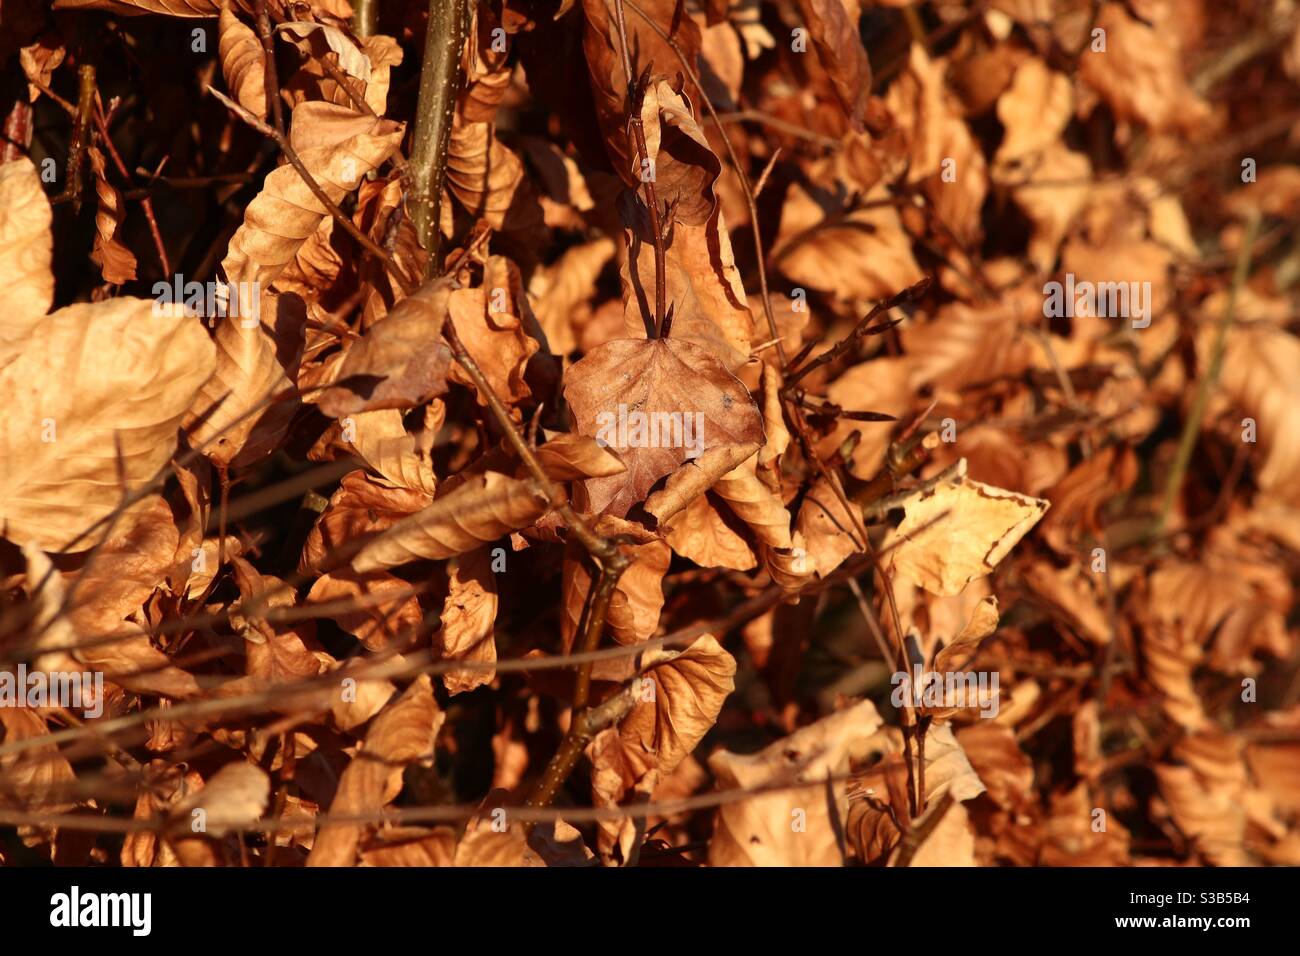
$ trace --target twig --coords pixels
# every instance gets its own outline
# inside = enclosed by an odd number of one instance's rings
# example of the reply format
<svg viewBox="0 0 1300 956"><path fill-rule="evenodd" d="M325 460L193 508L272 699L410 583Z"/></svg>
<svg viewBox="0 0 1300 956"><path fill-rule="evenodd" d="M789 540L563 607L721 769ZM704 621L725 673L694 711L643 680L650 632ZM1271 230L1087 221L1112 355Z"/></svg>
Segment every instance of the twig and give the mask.
<svg viewBox="0 0 1300 956"><path fill-rule="evenodd" d="M909 4L903 7L903 15L913 39L913 43L919 46L928 54L930 53L927 36L924 25L918 12L914 5Z"/></svg>
<svg viewBox="0 0 1300 956"><path fill-rule="evenodd" d="M786 599L789 593L775 584L719 617L706 620L636 645L620 645L588 653L539 658L531 657L491 662L467 660L435 660L428 649L395 661L396 651L382 651L361 666L341 674L337 671L276 685L270 689L242 695L180 702L166 707L158 706L95 722L93 735L88 727L69 728L46 735L0 743L0 757L104 734L110 734L154 721L177 722L191 718L210 716L214 719L281 706L288 697L336 686L341 675L359 680L394 680L457 670L494 670L499 673L543 671L634 657L653 649L688 645L705 633L726 634ZM886 547L879 556L864 555L848 561L825 579L811 581L800 593L811 596L865 571L890 549ZM918 534L944 518L943 514L915 530ZM288 608L267 610L268 619L288 612ZM157 633L172 632L180 628L164 624ZM65 650L61 647L41 647L42 651ZM271 599L272 591L262 595L263 601ZM406 631L417 631L420 625L411 625ZM124 639L120 636L113 636L111 642Z"/></svg>
<svg viewBox="0 0 1300 956"><path fill-rule="evenodd" d="M377 32L379 0L352 0L353 15L352 22L352 28L357 37L361 38L370 37Z"/></svg>
<svg viewBox="0 0 1300 956"><path fill-rule="evenodd" d="M164 276L170 276L172 272L169 260L154 212L151 197L147 194L138 198L147 221ZM94 114L94 120L109 156L120 174L129 185L132 179L109 134L107 118L98 104Z"/></svg>
<svg viewBox="0 0 1300 956"><path fill-rule="evenodd" d="M528 796L525 806L535 809L551 806L559 789L571 773L581 755L597 734L621 720L632 708L635 702L635 691L642 677L636 677L629 681L621 692L594 707L579 706L576 701L569 729L558 751L549 763L543 775ZM603 614L608 608L608 598L614 589L611 583L604 599L604 609L597 609L600 595L593 604L593 621L603 620ZM582 668L589 681L590 665ZM594 616L598 610L602 615L601 619ZM589 632L594 628L589 623Z"/></svg>
<svg viewBox="0 0 1300 956"><path fill-rule="evenodd" d="M882 333L899 324L902 319L895 319L876 325L870 325L874 319L896 307L916 300L926 292L930 284L930 279L926 277L895 295L880 301L860 320L850 334L825 352L788 374L782 392L794 396L797 383L813 371L834 361L845 353L861 338Z"/></svg>
<svg viewBox="0 0 1300 956"><path fill-rule="evenodd" d="M737 175L748 206L761 296L766 320L782 368L786 366L787 358L783 342L772 307L766 271L766 254L763 246L756 199L746 171L735 151L713 103L706 93L697 73L674 39L667 33L633 0L620 0L634 11L673 51L683 69L699 91L704 105L719 133L731 164Z"/></svg>
<svg viewBox="0 0 1300 956"><path fill-rule="evenodd" d="M824 147L835 148L839 146L838 141L832 138L807 129L758 110L746 109L719 114L720 123L730 123L753 122L769 126L777 131L810 141Z"/></svg>
<svg viewBox="0 0 1300 956"><path fill-rule="evenodd" d="M849 578L848 582L850 590L855 599L862 617L867 624L883 660L895 673L905 670L905 666L899 665L877 621L870 605L855 578Z"/></svg>
<svg viewBox="0 0 1300 956"><path fill-rule="evenodd" d="M430 0L423 61L421 71L416 120L408 172L407 200L411 208L411 218L419 241L429 255L426 275L433 276L441 274L442 268L438 248L441 197L449 138L459 82L460 60L468 29L468 6L465 0Z"/></svg>
<svg viewBox="0 0 1300 956"><path fill-rule="evenodd" d="M255 0L255 17L258 36L263 53L264 82L266 101L266 115L271 118L276 131L283 137L285 129L275 56L273 35L268 11L267 0Z"/></svg>
<svg viewBox="0 0 1300 956"><path fill-rule="evenodd" d="M324 191L303 163L285 135L259 119L220 91L209 85L206 90L218 99L241 119L276 143L316 198L342 228L371 254L378 259L400 279L401 273L397 265L389 254L356 226L352 221Z"/></svg>
<svg viewBox="0 0 1300 956"><path fill-rule="evenodd" d="M908 867L920 848L937 827L954 802L951 790L947 790L931 813L918 825L911 827L905 835L897 858L894 865L898 867Z"/></svg>
<svg viewBox="0 0 1300 956"><path fill-rule="evenodd" d="M67 183L63 192L51 200L52 204L71 201L75 211L80 209L81 173L84 156L90 137L89 133L95 100L95 68L92 64L84 63L78 68L79 91L67 162Z"/></svg>
<svg viewBox="0 0 1300 956"><path fill-rule="evenodd" d="M486 400L508 442L524 464L540 491L559 513L575 536L597 562L600 574L594 585L583 638L583 652L596 652L605 625L610 599L617 581L630 562L615 543L597 534L569 505L563 489L549 478L506 409L465 347L450 318L444 323L443 334L457 359ZM574 711L567 735L529 797L529 806L547 807L572 770L579 756L594 733L587 704L593 661L587 661L579 665L575 680Z"/></svg>
<svg viewBox="0 0 1300 956"><path fill-rule="evenodd" d="M75 117L77 113L77 107L59 95L38 79L32 77L28 77L27 82L51 99L70 116Z"/></svg>
<svg viewBox="0 0 1300 956"><path fill-rule="evenodd" d="M813 401L807 395L801 394L795 399L800 407L816 414L856 421L871 422L897 422L897 417L889 414L869 411L846 410L832 402L824 400Z"/></svg>
<svg viewBox="0 0 1300 956"><path fill-rule="evenodd" d="M757 198L762 192L775 165L781 154L781 149L778 147L773 151L753 188L753 195Z"/></svg>
<svg viewBox="0 0 1300 956"><path fill-rule="evenodd" d="M627 123L639 162L640 178L644 187L654 252L655 274L655 292L654 333L657 338L666 338L671 330L666 325L672 319L665 319L666 295L666 252L654 181L655 175L649 156L641 114L645 91L652 65L648 62L639 78L634 72L628 46L623 0L613 0L622 62L628 86L629 113Z"/></svg>
<svg viewBox="0 0 1300 956"><path fill-rule="evenodd" d="M319 60L322 67L345 93L360 112L371 117L377 116L374 110L359 92L353 88L352 83L357 81L343 70L326 55Z"/></svg>
<svg viewBox="0 0 1300 956"><path fill-rule="evenodd" d="M786 780L754 787L723 789L684 798L640 804L630 807L568 807L553 809L530 807L506 807L507 815L517 821L533 823L562 820L581 823L623 819L633 812L637 817L674 815L692 810L716 807L751 799L758 796L808 788L807 781ZM466 820L483 812L478 804L443 804L386 808L367 813L330 813L261 819L221 821L226 830L263 833L309 831L328 824L390 824ZM156 830L175 822L164 818L146 819L0 810L0 826L42 825L92 832L128 833ZM836 785L847 783L851 774L828 777L826 782Z"/></svg>
<svg viewBox="0 0 1300 956"><path fill-rule="evenodd" d="M1207 95L1214 87L1252 59L1286 42L1295 32L1296 18L1292 16L1278 19L1269 23L1267 28L1247 35L1218 53L1196 72L1191 81L1192 88L1201 96Z"/></svg>
<svg viewBox="0 0 1300 956"><path fill-rule="evenodd" d="M150 177L146 185L133 189L123 191L123 197L129 200L135 200L149 196L157 189L200 189L231 184L245 184L253 180L253 174L239 172L197 177ZM147 171L137 167L137 175L147 175Z"/></svg>
<svg viewBox="0 0 1300 956"><path fill-rule="evenodd" d="M1167 480L1161 510L1153 529L1153 536L1159 537L1164 534L1166 525L1182 486L1209 399L1221 373L1228 333L1234 319L1239 293L1249 274L1254 242L1260 226L1260 217L1252 214L1247 223L1225 309L1218 325L1209 365L1199 384L1185 422L1178 449Z"/></svg>

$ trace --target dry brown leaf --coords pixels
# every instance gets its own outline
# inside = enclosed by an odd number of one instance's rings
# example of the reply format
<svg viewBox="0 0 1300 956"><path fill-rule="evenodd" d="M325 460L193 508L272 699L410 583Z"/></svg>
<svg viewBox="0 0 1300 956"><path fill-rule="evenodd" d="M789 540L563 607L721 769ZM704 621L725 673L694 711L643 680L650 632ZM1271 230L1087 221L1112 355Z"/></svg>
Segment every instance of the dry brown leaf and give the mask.
<svg viewBox="0 0 1300 956"><path fill-rule="evenodd" d="M587 866L593 857L578 830L561 820L538 824L530 834L524 824L510 818L504 792L493 790L481 802L479 814L469 821L455 850L451 865L458 867L514 867Z"/></svg>
<svg viewBox="0 0 1300 956"><path fill-rule="evenodd" d="M568 433L564 433L551 438L536 451L537 460L549 478L555 481L567 481L610 476L620 474L626 470L626 466L612 450L590 437Z"/></svg>
<svg viewBox="0 0 1300 956"><path fill-rule="evenodd" d="M751 459L724 475L713 485L712 492L737 517L742 521L757 540L764 564L778 585L789 591L796 591L810 581L817 569L804 547L802 536L791 535L791 517L778 493L773 491L758 478L755 471L756 462Z"/></svg>
<svg viewBox="0 0 1300 956"><path fill-rule="evenodd" d="M761 415L746 389L712 354L692 342L671 338L652 340L615 339L589 353L566 373L565 392L579 433L590 436L616 449L627 466L627 473L586 482L592 510L621 516L647 495L656 482L689 460L720 446L762 444Z"/></svg>
<svg viewBox="0 0 1300 956"><path fill-rule="evenodd" d="M601 732L591 746L593 799L598 806L618 806L630 790L649 795L659 781L671 774L713 726L726 698L734 691L735 660L710 634L704 634L682 651L650 650L640 660L641 682L632 690L635 702L630 712L613 728ZM607 854L618 841L620 826L617 821L601 821L601 852Z"/></svg>
<svg viewBox="0 0 1300 956"><path fill-rule="evenodd" d="M959 593L971 580L988 575L1046 512L1050 503L971 481L965 475L965 463L963 459L939 485L911 496L901 504L906 516L882 547L891 549L889 563L899 580L913 581L930 593L943 596Z"/></svg>
<svg viewBox="0 0 1300 956"><path fill-rule="evenodd" d="M711 23L702 32L700 57L701 61L700 79L708 96L719 111L735 109L740 97L740 90L743 82L745 61L739 32L729 23L725 22L725 10L722 22Z"/></svg>
<svg viewBox="0 0 1300 956"><path fill-rule="evenodd" d="M975 835L964 803L985 791L984 784L972 768L950 725L931 725L926 736L925 777L925 802L928 809L912 822L910 818L909 782L901 735L895 727L883 730L868 748L884 755L870 769L854 778L850 784L851 797L845 827L848 841L858 859L870 864L899 863L903 841L899 826L925 827L931 814L939 812L942 798L950 794L953 802L913 855L910 866L974 866Z"/></svg>
<svg viewBox="0 0 1300 956"><path fill-rule="evenodd" d="M998 603L995 597L990 596L983 599L975 608L969 620L960 632L936 655L933 665L933 671L947 679L947 675L964 673L967 667L976 656L983 641L995 631L999 620ZM962 707L923 705L919 709L922 713L929 716L937 723L943 723L962 711ZM986 716L984 708L998 706L995 692L990 699L984 699L981 693L977 704L969 699L965 700L966 710Z"/></svg>
<svg viewBox="0 0 1300 956"><path fill-rule="evenodd" d="M4 307L0 312L0 369L21 350L34 326L43 320L53 300L54 280L51 268L52 255L51 208L42 188L40 176L30 159L23 158L0 165L0 271L6 278L3 300Z"/></svg>
<svg viewBox="0 0 1300 956"><path fill-rule="evenodd" d="M314 636L314 621L281 623L271 620L268 611L295 607L297 594L285 582L273 576L260 574L245 558L232 558L234 576L241 598L232 605L229 613L232 629L245 640L245 673L260 686L305 682L317 677L334 664L333 658L321 649Z"/></svg>
<svg viewBox="0 0 1300 956"><path fill-rule="evenodd" d="M924 470L938 473L961 458L967 459L969 477L987 484L1028 495L1041 495L1060 481L1068 471L1068 457L1064 450L1052 444L1028 443L1008 430L985 424L961 422L960 441L951 443L942 442L931 453L931 464Z"/></svg>
<svg viewBox="0 0 1300 956"><path fill-rule="evenodd" d="M1254 421L1265 458L1257 466L1259 487L1294 501L1300 501L1300 388L1294 369L1300 366L1300 339L1278 327L1261 323L1234 325L1228 337L1219 384L1234 406ZM1215 330L1208 325L1197 336L1197 353L1203 368L1209 368ZM1234 430L1244 437L1245 422L1235 415Z"/></svg>
<svg viewBox="0 0 1300 956"><path fill-rule="evenodd" d="M445 379L450 365L450 351L440 338L443 324L446 320L451 288L449 279L433 279L398 303L385 317L368 328L364 335L350 345L337 367L333 383L320 394L316 402L324 414L334 417L379 409L403 409L415 407L446 391Z"/></svg>
<svg viewBox="0 0 1300 956"><path fill-rule="evenodd" d="M64 609L68 599L64 578L47 555L35 545L27 544L22 549L26 574L26 589L32 614L28 630L32 636L33 664L34 669L47 672L75 670L75 662L69 653L79 642L76 629Z"/></svg>
<svg viewBox="0 0 1300 956"><path fill-rule="evenodd" d="M284 270L328 213L292 165L283 165L269 174L257 196L247 206L243 223L230 240L228 252L222 264L227 280L233 283L259 283L266 288ZM359 186L366 173L377 168L398 149L404 130L403 124L359 114L348 108L320 102L302 103L291 112L290 140L305 167L328 197L336 203Z"/></svg>
<svg viewBox="0 0 1300 956"><path fill-rule="evenodd" d="M1046 562L1039 561L1028 566L1022 572L1026 585L1034 595L1060 611L1074 624L1079 635L1098 645L1108 644L1113 636L1104 608L1105 600L1102 585L1097 582L1095 573L1090 574L1081 564L1059 569Z"/></svg>
<svg viewBox="0 0 1300 956"><path fill-rule="evenodd" d="M480 547L453 558L448 565L449 591L441 613L442 629L434 636L443 659L490 663L496 660L494 625L497 614L497 592L488 549ZM495 678L495 671L488 669L444 672L443 683L452 696L491 683Z"/></svg>
<svg viewBox="0 0 1300 956"><path fill-rule="evenodd" d="M370 63L371 72L366 87L364 99L377 115L383 116L387 111L387 102L390 84L390 76L392 67L400 65L404 57L403 51L397 40L392 37L375 34L367 37L358 38L364 53Z"/></svg>
<svg viewBox="0 0 1300 956"><path fill-rule="evenodd" d="M608 631L618 643L629 645L644 642L655 633L664 601L662 582L672 556L667 544L637 524L606 515L595 525L600 534L618 535L631 542L619 545L630 563L617 580L607 614ZM564 565L562 589L564 596L561 624L562 645L567 651L572 648L586 597L594 583L589 562L579 548L571 546Z"/></svg>
<svg viewBox="0 0 1300 956"><path fill-rule="evenodd" d="M802 539L811 565L819 576L826 577L850 556L860 550L853 519L825 479L817 479L800 505L795 530Z"/></svg>
<svg viewBox="0 0 1300 956"><path fill-rule="evenodd" d="M646 511L657 518L661 525L667 526L671 519L709 489L723 476L750 458L760 448L754 443L734 445L724 445L710 449L702 455L687 462L670 475L662 488L650 496L645 503Z"/></svg>
<svg viewBox="0 0 1300 956"><path fill-rule="evenodd" d="M1016 161L1004 169L995 172L995 177L1004 183L1010 181L1016 184L1011 192L1014 199L1034 225L1034 234L1030 241L1028 251L1031 262L1042 272L1050 271L1057 259L1062 241L1087 203L1091 192L1092 165L1087 155L1054 142L1033 157L1022 162Z"/></svg>
<svg viewBox="0 0 1300 956"><path fill-rule="evenodd" d="M666 254L666 301L672 308L671 338L690 340L712 352L734 375L749 359L754 323L720 206L704 225L675 224ZM624 297L624 334L633 338L644 337L654 314L656 293L653 249L643 229L641 235L631 234L628 258L621 272Z"/></svg>
<svg viewBox="0 0 1300 956"><path fill-rule="evenodd" d="M431 499L427 493L403 488L393 488L359 470L345 475L320 518L308 536L300 565L303 570L319 573L327 572L348 561L352 553L374 535L390 527L400 519L419 511L430 503Z"/></svg>
<svg viewBox="0 0 1300 956"><path fill-rule="evenodd" d="M910 364L910 379L913 386L930 383L953 389L1006 376L1018 375L1031 365L1039 348L1028 339L1022 327L1040 325L1043 315L1043 296L1041 286L1034 288L1026 285L1007 290L997 302L971 305L957 301L941 307L930 322L910 324L901 331Z"/></svg>
<svg viewBox="0 0 1300 956"><path fill-rule="evenodd" d="M265 121L267 105L264 70L264 55L257 34L233 13L228 5L222 5L218 27L218 57L226 84L236 102L258 118Z"/></svg>
<svg viewBox="0 0 1300 956"><path fill-rule="evenodd" d="M347 416L342 421L342 438L352 437L350 443L357 454L372 469L392 484L432 496L436 491L436 481L430 456L435 432L441 423L443 409L440 403L426 407L424 427L420 431L408 432L402 413L395 409L386 409Z"/></svg>
<svg viewBox="0 0 1300 956"><path fill-rule="evenodd" d="M630 112L628 97L629 82L634 78L626 75L622 61L619 31L611 7L602 0L581 0L584 14L583 50L603 141L613 166L630 188L640 184L632 169L638 168L632 159L634 152L624 132L624 125ZM679 65L674 49L640 17L629 11L626 16L626 39L632 60L632 71L637 76L652 63L659 72L675 73ZM689 63L695 64L701 45L701 29L690 16L676 16L677 7L673 0L648 0L639 6L654 23L664 29ZM683 90L690 101L699 102L699 90L688 80Z"/></svg>
<svg viewBox="0 0 1300 956"><path fill-rule="evenodd" d="M277 25L276 30L282 34L289 34L298 39L291 41L309 55L322 56L332 52L337 58L339 67L346 73L363 82L368 82L371 77L371 64L365 53L343 31L325 24L301 22L285 22Z"/></svg>
<svg viewBox="0 0 1300 956"><path fill-rule="evenodd" d="M806 783L724 804L718 810L708 856L710 866L843 866L842 834L848 803L843 784L831 781L847 772L850 756L861 749L883 724L871 701L862 701L848 709L832 714L748 756L718 750L707 760L721 790L748 789Z"/></svg>
<svg viewBox="0 0 1300 956"><path fill-rule="evenodd" d="M1034 768L1031 760L1020 747L1011 728L991 720L983 720L956 730L957 740L977 777L985 784L989 797L1004 808L1013 809L1026 804L1034 786Z"/></svg>
<svg viewBox="0 0 1300 956"><path fill-rule="evenodd" d="M880 299L897 293L919 281L923 275L912 253L910 240L903 230L897 211L890 205L854 210L843 217L835 217L807 232L796 235L772 252L780 270L798 286L829 293L841 299L857 302ZM868 201L882 197L873 194L866 197Z"/></svg>
<svg viewBox="0 0 1300 956"><path fill-rule="evenodd" d="M1216 866L1245 866L1253 862L1243 846L1247 822L1247 808L1242 800L1245 787L1245 771L1239 740L1211 733L1187 738L1183 745L1183 756L1192 766L1156 765L1155 774L1161 795L1168 804L1173 820L1209 864ZM1188 753L1188 749L1202 751L1202 754Z"/></svg>
<svg viewBox="0 0 1300 956"><path fill-rule="evenodd" d="M444 826L426 830L419 828L394 828L378 834L361 849L360 855L363 865L381 867L440 867L451 866L458 835L452 827Z"/></svg>
<svg viewBox="0 0 1300 956"><path fill-rule="evenodd" d="M938 812L937 802L946 794L951 794L954 801L948 812L918 850L911 862L916 866L974 866L974 834L964 802L981 794L985 789L984 783L974 771L961 745L953 734L951 726L931 726L926 742L926 798L932 812ZM927 816L923 815L917 819L917 825L924 825Z"/></svg>
<svg viewBox="0 0 1300 956"><path fill-rule="evenodd" d="M0 429L0 530L19 544L32 541L49 550L86 549L96 540L82 535L121 504L124 497L154 478L176 449L176 430L185 411L216 368L215 350L197 321L174 311L155 316L153 301L119 297L102 303L74 305L56 312L33 329L24 352L0 372L0 391L10 411ZM51 393L36 392L31 382L58 381L63 386Z"/></svg>
<svg viewBox="0 0 1300 956"><path fill-rule="evenodd" d="M513 531L528 527L549 510L549 506L533 489L530 483L488 472L469 479L437 499L420 511L400 520L375 540L366 545L352 562L356 571L365 572L387 568L421 559L440 560L464 553Z"/></svg>
<svg viewBox="0 0 1300 956"><path fill-rule="evenodd" d="M434 700L429 675L420 675L400 697L390 703L372 722L361 749L343 772L329 812L336 816L360 815L380 810L394 799L402 789L402 774L406 765L431 756L435 737L445 716ZM323 825L317 834L306 866L350 866L356 863L359 843L367 827L359 823L339 823Z"/></svg>
<svg viewBox="0 0 1300 956"><path fill-rule="evenodd" d="M295 378L301 354L306 313L302 299L291 293L281 295L265 292L257 299L256 312L250 312L247 302L240 305L237 314L220 318L215 338L217 357L216 373L204 385L188 411L185 423L191 446L198 449L217 465L242 467L268 455L279 445L300 403Z"/></svg>
<svg viewBox="0 0 1300 956"><path fill-rule="evenodd" d="M501 285L492 288L458 289L452 292L448 302L448 315L465 347L500 400L508 404L517 403L532 394L523 376L530 359L541 347L537 339L527 333L521 315L511 310L521 308L509 300L509 290ZM457 365L452 368L452 379L473 387L473 380ZM487 405L486 396L478 395L479 403Z"/></svg>
<svg viewBox="0 0 1300 956"><path fill-rule="evenodd" d="M0 757L0 804L36 809L46 813L59 813L72 805L65 795L68 787L77 781L73 769L56 744L50 743ZM0 726L4 731L3 743L10 744L49 735L45 717L37 709L0 707Z"/></svg>
<svg viewBox="0 0 1300 956"><path fill-rule="evenodd" d="M844 0L799 0L798 7L822 66L829 76L836 96L853 129L860 130L872 84L872 72L869 60L858 34L855 18L851 17Z"/></svg>
<svg viewBox="0 0 1300 956"><path fill-rule="evenodd" d="M125 203L121 194L107 179L105 160L101 151L93 146L88 149L98 202L95 219L96 235L91 258L100 268L105 282L116 285L136 279L136 258L118 237L125 218Z"/></svg>
<svg viewBox="0 0 1300 956"><path fill-rule="evenodd" d="M474 30L470 42L466 44L462 57L464 80L458 96L457 112L464 119L471 122L491 122L509 86L511 77L510 46L504 29L500 30L498 15L491 7L477 7L474 11Z"/></svg>
<svg viewBox="0 0 1300 956"><path fill-rule="evenodd" d="M1134 451L1124 446L1116 445L1103 449L1079 464L1044 493L1052 507L1040 530L1041 537L1062 555L1072 557L1081 553L1081 544L1085 539L1101 540L1102 519L1099 512L1103 502L1116 492L1128 490L1137 478L1138 464Z"/></svg>
<svg viewBox="0 0 1300 956"><path fill-rule="evenodd" d="M201 789L191 794L172 807L169 816L173 823L192 832L200 832L219 839L235 828L259 820L267 808L271 789L271 779L262 768L243 762L233 762L225 765L208 779Z"/></svg>
<svg viewBox="0 0 1300 956"><path fill-rule="evenodd" d="M757 478L753 460L743 463L724 475L713 485L712 492L725 503L731 512L741 519L761 544L771 548L787 548L791 547L790 516L780 497Z"/></svg>
<svg viewBox="0 0 1300 956"><path fill-rule="evenodd" d="M572 319L572 312L590 299L595 292L595 282L615 252L615 244L610 238L599 238L590 242L567 249L553 265L536 270L530 279L528 290L539 322L556 355L565 355L574 350L576 341Z"/></svg>
<svg viewBox="0 0 1300 956"><path fill-rule="evenodd" d="M885 101L910 140L908 178L910 183L924 183L926 194L939 216L961 243L972 243L981 236L980 213L988 187L986 163L982 150L964 121L956 97L947 89L944 61L930 57L921 44L913 44L906 72L893 83L885 96Z"/></svg>
<svg viewBox="0 0 1300 956"><path fill-rule="evenodd" d="M425 616L416 597L416 587L386 571L377 571L359 575L343 568L316 579L305 599L305 605L326 605L319 610L373 651L404 645L418 630Z"/></svg>
<svg viewBox="0 0 1300 956"><path fill-rule="evenodd" d="M1073 115L1074 97L1069 79L1064 75L1053 71L1038 57L1030 57L1017 67L1010 86L998 100L997 114L1006 132L994 160L995 165L1027 160L1056 143Z"/></svg>
<svg viewBox="0 0 1300 956"><path fill-rule="evenodd" d="M1179 39L1175 31L1154 27L1130 15L1122 3L1107 2L1096 17L1096 29L1104 30L1106 47L1104 53L1086 49L1080 58L1079 77L1102 96L1120 120L1140 122L1157 131L1169 129L1191 131L1202 125L1209 116L1208 106L1191 88L1184 74Z"/></svg>
<svg viewBox="0 0 1300 956"><path fill-rule="evenodd" d="M886 357L856 365L846 371L827 387L828 400L848 410L876 412L901 418L911 405L909 381L913 373L913 364L910 357L900 358ZM841 419L829 436L818 445L818 452L823 456L830 455L855 433L859 436L851 457L849 467L854 476L864 479L873 478L883 464L893 433L890 422L865 422Z"/></svg>
<svg viewBox="0 0 1300 956"><path fill-rule="evenodd" d="M639 160L632 172L633 176L654 182L657 200L669 205L676 221L700 227L709 221L718 205L712 187L721 172L721 162L710 148L702 128L696 120L690 100L666 82L660 81L648 86L643 100L641 114L646 142L646 158L650 165L642 170Z"/></svg>
<svg viewBox="0 0 1300 956"><path fill-rule="evenodd" d="M67 619L77 639L72 656L83 665L100 672L109 680L137 693L159 694L175 698L188 698L198 693L199 686L193 675L173 665L168 657L154 646L141 622L142 610L157 588L167 586L167 577L174 569L173 561L179 537L169 506L158 496L148 496L126 520L114 526L81 568L68 574Z"/></svg>
<svg viewBox="0 0 1300 956"><path fill-rule="evenodd" d="M542 227L542 211L533 185L517 155L497 139L495 127L490 123L465 121L457 117L453 121L447 153L446 170L447 189L472 217L486 220L496 231L534 236Z"/></svg>
<svg viewBox="0 0 1300 956"><path fill-rule="evenodd" d="M757 566L756 552L741 532L743 525L729 513L725 514L719 504L706 493L692 497L683 509L661 524L667 541L675 552L702 567L722 567L743 571Z"/></svg>
<svg viewBox="0 0 1300 956"><path fill-rule="evenodd" d="M28 95L31 102L35 102L41 94L41 89L36 84L49 88L53 72L65 61L67 51L57 31L39 36L35 42L23 47L19 50L19 62L24 74L29 78Z"/></svg>

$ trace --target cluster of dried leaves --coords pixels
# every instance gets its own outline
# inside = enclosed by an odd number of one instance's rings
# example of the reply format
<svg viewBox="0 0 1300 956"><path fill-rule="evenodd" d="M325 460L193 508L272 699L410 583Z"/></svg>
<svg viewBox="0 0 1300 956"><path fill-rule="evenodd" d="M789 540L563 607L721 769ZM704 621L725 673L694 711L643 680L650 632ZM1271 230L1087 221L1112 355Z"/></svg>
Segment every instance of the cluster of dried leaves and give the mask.
<svg viewBox="0 0 1300 956"><path fill-rule="evenodd" d="M1294 0L686 0L390 0L54 0L3 0L6 124L0 188L0 668L103 674L102 716L68 706L0 707L0 861L141 865L1083 865L1300 863L1300 675L1292 579L1300 558L1300 341L1296 335L1300 113L1300 13ZM1046 282L1149 283L1150 326L1100 314L1045 317ZM993 708L892 701L893 674L913 669L998 675ZM242 316L156 304L155 282L232 282ZM621 409L701 423L699 446L601 429ZM453 44L453 84L420 67L438 44Z"/></svg>

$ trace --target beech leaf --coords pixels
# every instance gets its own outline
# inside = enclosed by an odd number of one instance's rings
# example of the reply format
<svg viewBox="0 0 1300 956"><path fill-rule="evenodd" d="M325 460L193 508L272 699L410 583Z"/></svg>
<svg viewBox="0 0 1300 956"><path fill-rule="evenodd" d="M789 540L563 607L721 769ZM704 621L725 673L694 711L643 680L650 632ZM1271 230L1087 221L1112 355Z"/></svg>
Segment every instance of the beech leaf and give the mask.
<svg viewBox="0 0 1300 956"><path fill-rule="evenodd" d="M614 448L627 466L627 473L587 482L593 510L623 516L634 504L643 501L655 483L692 458L722 446L761 444L763 440L761 414L745 387L709 352L688 340L652 340L615 339L593 350L569 370L564 391L573 413L577 430Z"/></svg>
<svg viewBox="0 0 1300 956"><path fill-rule="evenodd" d="M23 352L0 373L0 393L9 411L0 425L0 533L18 543L34 542L49 550L86 549L96 542L85 533L124 502L124 497L154 478L175 451L180 419L216 368L215 349L197 320L172 311L155 316L153 301L119 297L96 304L72 305L49 316L34 329ZM37 390L32 382L62 382L59 390Z"/></svg>

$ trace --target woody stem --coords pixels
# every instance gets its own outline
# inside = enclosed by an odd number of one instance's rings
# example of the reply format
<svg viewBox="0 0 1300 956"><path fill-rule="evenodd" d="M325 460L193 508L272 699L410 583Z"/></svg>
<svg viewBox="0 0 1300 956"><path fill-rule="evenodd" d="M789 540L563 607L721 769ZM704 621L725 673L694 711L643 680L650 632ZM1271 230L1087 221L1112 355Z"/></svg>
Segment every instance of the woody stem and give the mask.
<svg viewBox="0 0 1300 956"><path fill-rule="evenodd" d="M634 74L628 46L623 0L614 0L623 66L628 81L629 101L629 123L639 162L639 176L644 186L654 252L655 272L655 308L652 338L667 338L670 332L671 319L665 319L666 299L666 253L657 197L654 184L655 170L650 158L641 115L645 89L650 69L649 63L639 78Z"/></svg>

